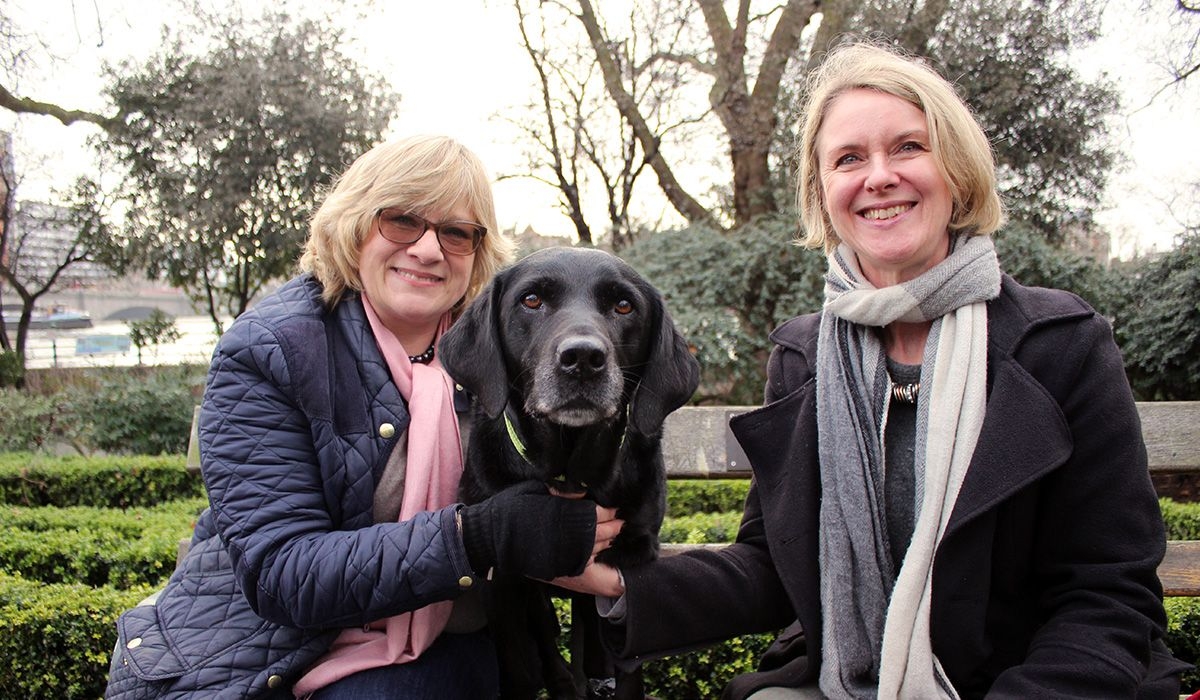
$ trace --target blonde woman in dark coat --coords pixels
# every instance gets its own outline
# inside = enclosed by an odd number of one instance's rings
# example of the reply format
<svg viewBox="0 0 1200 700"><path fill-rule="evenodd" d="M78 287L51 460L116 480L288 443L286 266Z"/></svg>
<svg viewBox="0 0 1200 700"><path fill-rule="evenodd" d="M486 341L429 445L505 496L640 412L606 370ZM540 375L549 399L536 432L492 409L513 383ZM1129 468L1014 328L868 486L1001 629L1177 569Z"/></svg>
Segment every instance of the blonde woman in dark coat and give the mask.
<svg viewBox="0 0 1200 700"><path fill-rule="evenodd" d="M1156 569L1165 549L1163 524L1149 478L1136 410L1108 322L1069 292L1024 287L1002 274L989 237L1003 222L990 143L953 87L925 64L887 48L858 42L834 50L812 79L800 147L799 203L808 245L825 249L829 262L824 310L791 320L774 332L764 407L734 419L732 427L755 474L736 543L720 551L698 551L620 572L596 564L565 584L618 599L609 614L609 641L625 658L643 660L746 633L784 630L754 673L733 679L725 697L779 700L792 698L1175 697L1181 668L1163 644L1165 619Z"/></svg>

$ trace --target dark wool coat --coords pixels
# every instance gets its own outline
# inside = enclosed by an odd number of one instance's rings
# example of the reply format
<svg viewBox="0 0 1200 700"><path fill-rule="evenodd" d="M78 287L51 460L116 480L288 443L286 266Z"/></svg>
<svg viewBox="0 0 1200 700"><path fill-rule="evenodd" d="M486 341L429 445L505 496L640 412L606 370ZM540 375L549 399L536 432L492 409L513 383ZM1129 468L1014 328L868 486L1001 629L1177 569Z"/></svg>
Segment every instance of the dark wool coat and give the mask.
<svg viewBox="0 0 1200 700"><path fill-rule="evenodd" d="M223 335L214 354L200 418L202 469L212 508L200 518L189 554L155 604L125 612L118 625L119 643L107 696L117 698L161 697L246 698L272 693L291 698L290 686L312 661L326 650L340 628L360 625L458 596L473 576L455 524L454 506L396 523L374 524L373 497L377 481L409 421L406 406L377 347L360 300L352 295L327 312L320 298L321 286L309 276L295 279L239 317Z"/></svg>
<svg viewBox="0 0 1200 700"><path fill-rule="evenodd" d="M935 554L931 611L932 648L961 696L1087 698L1177 697L1179 665L1162 644L1165 620L1156 568L1165 550L1164 528L1149 477L1139 420L1108 323L1077 297L1066 292L1022 287L1005 276L1000 297L989 304L988 397L982 431L947 530ZM734 419L732 429L751 461L754 477L736 544L717 552L692 552L626 572L627 626L609 626L609 641L623 656L639 659L695 648L737 634L785 629L754 673L737 678L725 693L738 699L761 687L815 684L822 655L818 552L818 516L821 493L817 452L815 366L819 314L790 320L774 333L764 407Z"/></svg>

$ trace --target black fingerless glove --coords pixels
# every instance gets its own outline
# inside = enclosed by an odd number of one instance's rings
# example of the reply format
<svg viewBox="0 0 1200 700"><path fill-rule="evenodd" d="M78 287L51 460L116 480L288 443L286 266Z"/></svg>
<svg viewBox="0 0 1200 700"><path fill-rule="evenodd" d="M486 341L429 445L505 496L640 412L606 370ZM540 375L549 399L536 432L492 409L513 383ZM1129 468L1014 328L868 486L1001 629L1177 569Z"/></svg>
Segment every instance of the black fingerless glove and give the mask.
<svg viewBox="0 0 1200 700"><path fill-rule="evenodd" d="M460 511L464 544L473 570L482 575L494 566L499 573L521 575L544 579L581 573L593 550L596 525L595 505L591 500L569 499L549 494L545 485L539 482L527 481L509 487L480 503L462 507Z"/></svg>

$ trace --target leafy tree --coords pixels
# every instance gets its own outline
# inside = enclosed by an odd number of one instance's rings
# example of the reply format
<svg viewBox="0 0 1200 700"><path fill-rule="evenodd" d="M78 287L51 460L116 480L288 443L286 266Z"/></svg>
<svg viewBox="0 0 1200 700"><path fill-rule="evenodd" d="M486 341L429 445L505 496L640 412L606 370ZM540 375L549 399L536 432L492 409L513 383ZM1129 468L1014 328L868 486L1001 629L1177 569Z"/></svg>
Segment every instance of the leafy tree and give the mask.
<svg viewBox="0 0 1200 700"><path fill-rule="evenodd" d="M1115 161L1105 120L1118 109L1115 87L1105 81L1088 83L1064 61L1070 48L1097 38L1102 5L1088 1L1043 3L1010 0L1005 2L971 2L954 4L940 23L938 35L919 50L940 65L945 75L957 76L964 98L973 106L996 152L1001 192L1012 219L1028 223L1054 242L1061 242L1070 222L1096 209Z"/></svg>
<svg viewBox="0 0 1200 700"><path fill-rule="evenodd" d="M285 15L268 15L256 20L216 27L203 48L194 51L184 40L188 28L164 36L163 49L143 64L108 68L108 97L125 117L100 145L128 171L123 194L130 215L109 254L118 270L142 269L153 279L161 276L186 291L197 307L206 309L220 333L223 314L238 316L269 283L290 273L304 237L315 190L330 181L354 157L378 141L396 106L396 98L339 49L342 33L312 20L294 21Z"/></svg>
<svg viewBox="0 0 1200 700"><path fill-rule="evenodd" d="M725 235L712 227L700 225L647 237L623 253L624 257L662 291L671 314L694 349L702 367L703 381L696 400L702 403L756 404L761 402L770 331L789 317L821 309L825 263L823 254L791 244L796 232L795 213L785 213L755 220L741 229L736 237Z"/></svg>
<svg viewBox="0 0 1200 700"><path fill-rule="evenodd" d="M1137 395L1144 400L1200 400L1200 227L1193 227L1184 233L1173 250L1135 263L1126 275L1125 300L1115 324L1115 333L1124 354L1127 373Z"/></svg>
<svg viewBox="0 0 1200 700"><path fill-rule="evenodd" d="M1046 237L1027 224L1013 223L995 234L994 239L1002 269L1019 282L1027 286L1050 287L1070 291L1078 295L1107 317L1112 318L1117 314L1121 304L1119 290L1120 273L1109 269L1095 259L1051 244Z"/></svg>
<svg viewBox="0 0 1200 700"><path fill-rule="evenodd" d="M155 346L176 341L182 336L173 316L155 307L148 317L142 320L128 322L130 339L133 345L137 348L138 364L143 364L142 351L145 346Z"/></svg>

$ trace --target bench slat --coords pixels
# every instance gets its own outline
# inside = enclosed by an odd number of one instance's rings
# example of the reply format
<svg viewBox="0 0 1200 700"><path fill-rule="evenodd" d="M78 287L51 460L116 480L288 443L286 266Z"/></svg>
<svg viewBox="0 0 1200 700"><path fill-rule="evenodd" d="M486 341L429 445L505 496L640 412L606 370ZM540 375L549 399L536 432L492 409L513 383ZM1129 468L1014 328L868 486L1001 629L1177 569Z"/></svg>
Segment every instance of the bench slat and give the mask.
<svg viewBox="0 0 1200 700"><path fill-rule="evenodd" d="M1168 541L1165 558L1158 568L1158 574L1163 586L1165 596L1200 596L1200 541Z"/></svg>
<svg viewBox="0 0 1200 700"><path fill-rule="evenodd" d="M664 458L670 478L749 478L750 472L746 458L727 425L731 416L760 408L752 405L731 406L686 406L669 415L664 426L663 441ZM1200 472L1200 401L1180 401L1176 402L1137 402L1151 473Z"/></svg>

